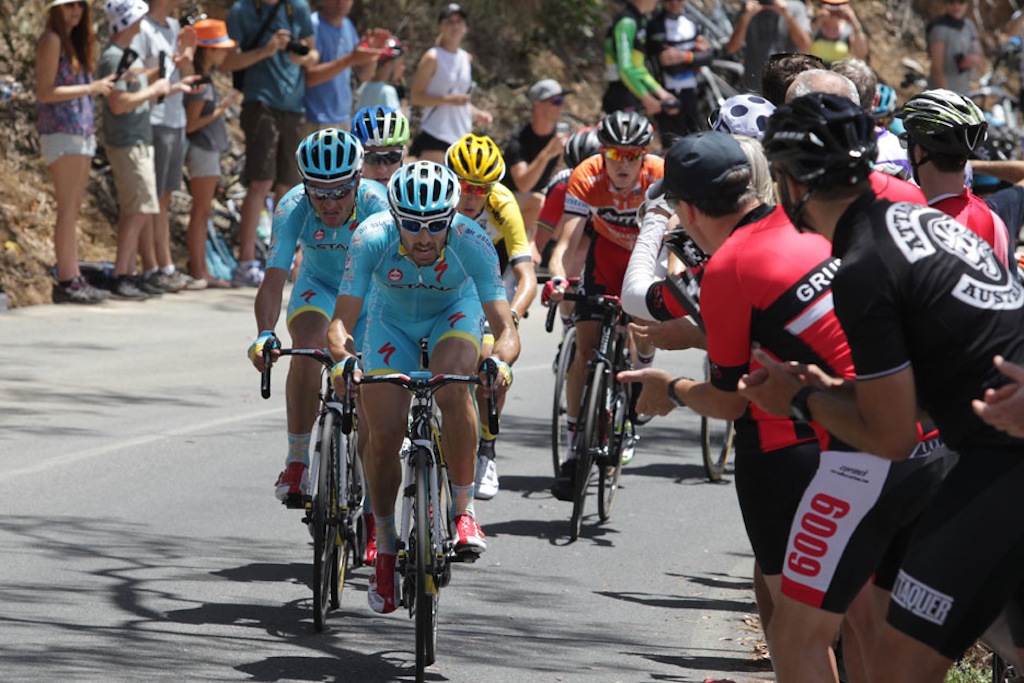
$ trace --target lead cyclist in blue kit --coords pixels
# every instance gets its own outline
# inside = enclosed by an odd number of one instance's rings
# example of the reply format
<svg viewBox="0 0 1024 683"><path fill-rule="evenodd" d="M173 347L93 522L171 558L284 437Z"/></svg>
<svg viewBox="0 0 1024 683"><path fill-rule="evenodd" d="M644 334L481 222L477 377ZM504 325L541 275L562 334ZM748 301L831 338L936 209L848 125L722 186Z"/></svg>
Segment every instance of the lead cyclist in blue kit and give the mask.
<svg viewBox="0 0 1024 683"><path fill-rule="evenodd" d="M461 189L453 171L433 162L421 161L399 168L388 183L389 212L380 213L363 222L353 238L333 317L328 330L328 349L337 363L332 370L337 395L346 389L342 370L346 359L361 351L363 374L407 373L421 368L421 339L428 339L429 370L433 373L476 374L485 318L495 335L493 351L499 370L495 386L500 396L512 383L510 366L517 358L521 347L499 272L497 255L489 237L475 222L456 213ZM360 387L361 424L370 435L362 457L376 520L378 553L368 592L369 607L380 614L394 611L398 606L396 567L395 499L402 480L399 458L411 397L402 387L381 383ZM435 394L443 418L442 448L451 478L457 554L479 554L487 548L483 532L474 517L473 498L478 423L473 398L466 385L448 385ZM360 346L352 334L366 302L366 333Z"/></svg>
<svg viewBox="0 0 1024 683"><path fill-rule="evenodd" d="M283 292L297 247L301 247L303 255L287 307L287 326L294 348L322 348L326 346L327 330L353 232L360 222L388 207L385 187L378 182L362 178L364 151L358 139L347 131L329 128L313 133L301 142L295 155L303 182L284 194L275 211L265 277L257 293L254 308L259 335L249 348L249 357L258 370L263 370L263 346L275 337L274 330L280 317ZM321 366L317 360L295 356L291 359L286 386L288 453L285 469L275 483L275 496L289 507L301 508L307 491L310 436L317 413Z"/></svg>

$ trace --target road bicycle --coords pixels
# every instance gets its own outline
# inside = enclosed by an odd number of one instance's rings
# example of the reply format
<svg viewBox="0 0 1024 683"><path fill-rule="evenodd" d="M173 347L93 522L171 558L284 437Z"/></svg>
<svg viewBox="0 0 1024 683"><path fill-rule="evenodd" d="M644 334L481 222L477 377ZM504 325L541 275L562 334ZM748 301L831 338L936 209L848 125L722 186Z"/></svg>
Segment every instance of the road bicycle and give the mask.
<svg viewBox="0 0 1024 683"><path fill-rule="evenodd" d="M402 387L413 393L407 437L412 447L402 454L405 464L396 568L402 577L400 604L408 609L410 617L415 619L416 645L416 681L422 683L425 668L436 661L439 598L441 589L449 584L452 562L474 562L478 556L474 553L456 553L453 529L451 485L441 447L441 421L434 402L434 392L449 384L481 384L478 375L433 374L428 371L397 373L363 376L359 383L363 385L385 383ZM342 402L342 431L348 428L354 405L351 396L352 379L356 364L348 361L342 371L348 393ZM491 388L488 404L488 425L493 435L498 433L497 401ZM492 387L498 367L491 358L482 364Z"/></svg>
<svg viewBox="0 0 1024 683"><path fill-rule="evenodd" d="M706 331L700 312L699 299L699 279L697 274L706 257L680 227L669 233L665 245L688 267L680 273L669 278L674 281L674 288L678 291L683 308L701 330ZM735 431L733 421L701 416L701 441L702 459L706 476L710 481L719 482L724 474L733 445ZM704 357L704 381L710 381L710 365L708 357Z"/></svg>
<svg viewBox="0 0 1024 683"><path fill-rule="evenodd" d="M271 370L275 348L283 356L299 356L316 360L324 366L324 384L320 394L320 405L314 449L310 465L309 491L300 502L306 513L302 521L307 525L313 538L313 592L314 624L317 631L324 631L327 612L339 607L348 567L361 567L365 557L367 533L364 517L366 489L363 469L357 450L354 429L356 419L354 411L345 416L342 404L334 396L329 370L334 363L325 349L282 349L276 339L264 346L264 368L261 384L261 394L266 400L271 394ZM347 418L348 429L342 429Z"/></svg>
<svg viewBox="0 0 1024 683"><path fill-rule="evenodd" d="M572 514L570 520L570 541L578 539L586 499L596 470L599 521L604 522L610 518L618 489L622 466L622 455L628 441L635 440L634 426L637 417L631 413L634 405L631 384L618 382L617 373L631 368L627 329L630 318L622 309L620 298L609 295L589 295L567 292L562 297L568 301L584 302L602 310L602 322L594 358L588 360L585 387L577 419L573 447L577 455L577 463ZM549 320L553 319L553 313L549 312Z"/></svg>

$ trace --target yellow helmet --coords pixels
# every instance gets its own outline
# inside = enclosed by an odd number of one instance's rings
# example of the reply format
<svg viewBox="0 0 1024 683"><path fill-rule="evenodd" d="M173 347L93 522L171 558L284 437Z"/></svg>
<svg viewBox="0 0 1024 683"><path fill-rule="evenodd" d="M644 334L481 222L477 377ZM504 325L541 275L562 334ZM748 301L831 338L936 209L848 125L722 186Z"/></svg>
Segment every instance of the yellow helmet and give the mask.
<svg viewBox="0 0 1024 683"><path fill-rule="evenodd" d="M479 136L472 134L467 134L450 146L446 154L446 165L456 173L464 181L481 184L487 184L499 181L505 174L505 163L498 145L489 136Z"/></svg>

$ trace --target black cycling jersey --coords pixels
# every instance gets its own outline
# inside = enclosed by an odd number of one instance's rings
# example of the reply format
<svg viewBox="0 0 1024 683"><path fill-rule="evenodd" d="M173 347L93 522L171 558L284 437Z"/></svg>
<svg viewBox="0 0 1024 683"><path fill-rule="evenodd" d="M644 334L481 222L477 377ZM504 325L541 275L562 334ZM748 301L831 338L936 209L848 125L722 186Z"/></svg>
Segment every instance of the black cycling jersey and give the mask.
<svg viewBox="0 0 1024 683"><path fill-rule="evenodd" d="M992 365L996 353L1018 363L1024 362L1024 289L997 259L986 241L945 214L929 207L879 200L869 190L846 210L835 229L833 253L843 260L833 283L836 311L850 344L858 379L880 378L912 365L918 400L935 422L947 444L955 450L967 440L972 447L1006 445L1024 446L1024 440L1016 439L983 423L972 411L970 400L981 397L985 389L1009 382Z"/></svg>
<svg viewBox="0 0 1024 683"><path fill-rule="evenodd" d="M985 202L993 212L1000 217L1009 231L1011 257L1018 244L1018 235L1021 228L1024 224L1024 186L1014 185L1013 186L1002 189L984 198Z"/></svg>

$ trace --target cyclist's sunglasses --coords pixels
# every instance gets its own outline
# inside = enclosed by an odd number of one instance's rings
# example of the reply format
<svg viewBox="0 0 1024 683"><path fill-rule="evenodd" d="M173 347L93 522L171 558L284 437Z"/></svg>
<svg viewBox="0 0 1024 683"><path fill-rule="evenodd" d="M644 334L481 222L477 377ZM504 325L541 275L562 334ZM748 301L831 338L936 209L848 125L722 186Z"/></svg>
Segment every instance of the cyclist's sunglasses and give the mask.
<svg viewBox="0 0 1024 683"><path fill-rule="evenodd" d="M480 184L473 183L466 181L460 181L461 194L476 197L484 197L488 196L492 189L494 183Z"/></svg>
<svg viewBox="0 0 1024 683"><path fill-rule="evenodd" d="M364 157L365 163L369 165L392 165L401 162L404 157L404 150L394 150L385 152L367 152Z"/></svg>
<svg viewBox="0 0 1024 683"><path fill-rule="evenodd" d="M446 218L428 221L420 221L415 219L403 218L398 219L401 229L411 234L418 234L424 227L431 235L436 235L442 233L450 226L452 217L446 217Z"/></svg>
<svg viewBox="0 0 1024 683"><path fill-rule="evenodd" d="M355 188L358 179L342 186L331 188L320 188L311 186L307 183L304 183L305 193L309 198L324 201L332 200L339 201L349 196Z"/></svg>
<svg viewBox="0 0 1024 683"><path fill-rule="evenodd" d="M608 147L603 150L605 157L612 161L636 161L642 158L646 154L646 150L642 148L624 149L613 147Z"/></svg>

